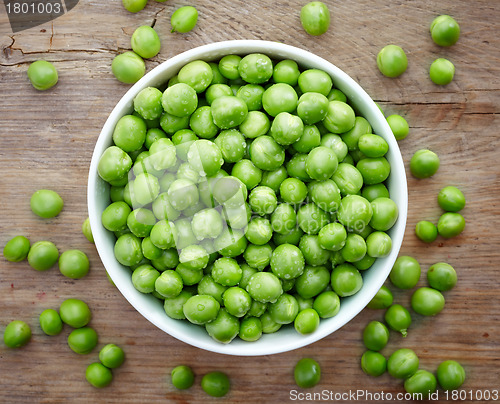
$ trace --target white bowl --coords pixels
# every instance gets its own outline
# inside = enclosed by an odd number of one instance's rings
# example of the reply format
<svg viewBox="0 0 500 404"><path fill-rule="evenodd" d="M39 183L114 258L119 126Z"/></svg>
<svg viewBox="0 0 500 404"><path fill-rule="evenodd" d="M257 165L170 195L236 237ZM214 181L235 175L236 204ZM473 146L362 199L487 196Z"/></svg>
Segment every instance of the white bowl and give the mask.
<svg viewBox="0 0 500 404"><path fill-rule="evenodd" d="M370 97L354 80L341 70L326 60L302 49L280 43L256 40L237 40L213 43L189 50L167 60L147 74L127 91L110 114L97 141L92 158L88 182L88 205L90 221L96 247L103 263L111 278L123 295L145 318L170 335L191 345L210 351L226 354L248 356L266 355L284 352L308 345L329 335L350 321L366 306L386 280L401 247L407 218L407 187L405 171L398 145L383 115ZM133 100L140 90L149 86L159 87L164 84L187 63L199 59L210 61L220 59L223 55L234 54L243 55L256 52L263 53L274 59L293 59L302 67L315 68L328 72L333 80L334 86L344 92L350 102L370 123L375 133L385 138L390 148L386 156L391 166L391 174L387 181L391 196L399 208L399 216L397 222L389 232L393 242L392 250L389 256L377 259L374 265L363 274L364 284L361 290L353 296L341 299L341 309L335 317L321 320L319 328L312 335L302 336L291 326L282 327L277 333L264 335L257 342L246 342L237 338L227 345L214 341L202 327L193 325L188 322L171 319L165 314L162 303L151 295L142 294L135 289L132 283L130 270L118 263L114 256L115 236L103 227L100 220L102 212L110 202L108 185L98 176L97 169L98 161L104 150L112 144L112 133L117 122L122 116L133 112Z"/></svg>

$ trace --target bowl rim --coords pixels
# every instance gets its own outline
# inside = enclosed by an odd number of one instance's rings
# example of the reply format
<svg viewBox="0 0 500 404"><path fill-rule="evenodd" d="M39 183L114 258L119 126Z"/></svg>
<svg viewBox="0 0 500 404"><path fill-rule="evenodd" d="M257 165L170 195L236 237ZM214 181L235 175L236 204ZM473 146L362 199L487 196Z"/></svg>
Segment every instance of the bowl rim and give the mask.
<svg viewBox="0 0 500 404"><path fill-rule="evenodd" d="M234 40L210 43L193 48L168 59L150 71L125 93L110 113L99 135L93 152L89 171L87 193L89 217L97 251L106 270L120 292L137 311L149 321L168 334L183 342L202 349L218 353L240 356L255 356L275 354L294 350L320 340L331 334L356 317L366 306L386 280L401 248L407 220L408 198L407 184L405 170L398 144L388 124L379 108L362 87L348 75L332 63L323 58L303 49L282 43L260 40ZM102 226L98 212L97 195L102 192L106 192L106 186L97 173L97 164L102 153L111 143L111 135L114 127L119 118L132 109L132 100L141 89L150 86L159 86L165 83L167 75L177 72L184 64L197 59L208 60L215 60L227 54L237 54L244 55L251 53L266 53L272 58L283 59L288 58L294 60L304 67L321 69L327 71L333 79L336 87L343 91L349 99L376 130L372 130L386 139L389 145L389 155L391 162L391 172L389 180L398 183L397 202L399 213L397 221L391 230L392 248L389 256L376 260L382 267L372 283L368 287L363 281L363 287L356 295L343 299L341 310L355 297L355 304L349 304L349 314L342 316L322 320L319 328L311 335L301 336L291 327L297 338L277 340L276 334L285 335L285 330L272 334L265 334L256 342L247 342L236 339L229 344L222 344L214 340L203 330L207 338L199 339L197 333L180 331L177 326L167 327L164 320L155 316L145 308L146 295L139 293L120 273L126 268L117 262L112 252L105 248L106 234L107 230ZM174 321L164 314L167 323Z"/></svg>

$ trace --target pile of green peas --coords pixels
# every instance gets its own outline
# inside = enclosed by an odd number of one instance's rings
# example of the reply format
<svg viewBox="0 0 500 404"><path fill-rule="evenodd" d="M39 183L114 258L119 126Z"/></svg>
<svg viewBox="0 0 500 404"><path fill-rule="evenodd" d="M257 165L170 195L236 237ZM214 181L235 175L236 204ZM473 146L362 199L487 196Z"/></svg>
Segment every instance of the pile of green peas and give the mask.
<svg viewBox="0 0 500 404"><path fill-rule="evenodd" d="M150 293L163 301L166 314L175 319L184 319L201 326L218 342L228 343L237 336L246 341L255 341L264 334L278 331L282 325L293 324L300 334L310 334L316 330L321 319L335 316L340 308L341 298L356 294L364 284L362 272L370 268L376 259L390 254L392 242L388 232L398 219L398 208L384 183L390 174L390 166L385 156L388 150L387 141L373 133L367 119L357 115L326 72L316 69L301 69L294 60L273 61L266 55L257 53L244 56L228 55L215 62L194 61L187 64L170 80L164 91L151 87L141 90L134 99L134 112L119 119L113 133L113 145L105 150L98 164L99 176L110 184L110 204L102 214L102 225L117 236L114 252L117 261L132 269L132 283L141 293Z"/></svg>

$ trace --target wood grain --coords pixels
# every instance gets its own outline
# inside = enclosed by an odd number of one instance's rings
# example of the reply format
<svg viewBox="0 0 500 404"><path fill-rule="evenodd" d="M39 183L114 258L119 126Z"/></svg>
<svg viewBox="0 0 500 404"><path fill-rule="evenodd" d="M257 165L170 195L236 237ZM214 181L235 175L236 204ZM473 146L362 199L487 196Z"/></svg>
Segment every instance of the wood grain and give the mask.
<svg viewBox="0 0 500 404"><path fill-rule="evenodd" d="M11 350L0 344L0 403L132 402L205 403L280 403L290 401L290 390L295 388L292 373L296 361L303 357L314 357L322 364L322 381L312 392L346 393L351 390L396 394L403 391L402 383L387 376L371 378L363 374L358 363L363 350L360 333L369 320L383 318L383 312L366 310L339 331L310 346L280 355L251 358L236 358L202 351L169 337L140 316L108 281L94 246L88 243L79 229L86 216L86 186L88 167L95 142L109 112L129 87L118 82L109 71L114 55L129 48L130 35L138 25L154 25L162 40L161 54L146 63L148 69L181 52L202 44L231 39L262 39L282 42L307 49L331 61L358 81L388 114L397 113L406 117L412 127L409 137L399 143L407 167L413 152L424 147L436 151L442 160L438 174L428 180L416 180L409 175L409 212L407 228L401 254L412 255L420 261L424 274L419 284L425 285L425 272L432 263L445 260L456 268L460 281L455 289L446 293L446 309L436 318L415 317L409 335L405 340L392 333L385 355L400 347L411 347L420 355L421 367L433 371L442 360L455 359L463 364L468 376L463 388L472 392L499 389L500 339L499 268L500 162L500 10L496 1L356 0L339 1L325 0L332 12L332 28L321 37L310 37L300 28L299 11L305 0L203 1L170 0L164 3L150 2L144 10L134 15L123 9L120 1L81 0L75 9L51 23L12 35L4 9L0 5L0 206L0 243L2 247L13 235L24 234L33 241L50 239L61 249L78 248L89 254L92 272L84 279L75 281L64 278L55 268L42 274L31 269L26 262L12 263L0 258L0 333L9 321L22 318L32 326L33 341L21 350ZM127 357L126 365L115 371L112 386L101 390L93 389L84 379L85 366L97 360L97 351L80 357L66 346L67 328L57 337L47 337L40 330L37 317L44 308L56 308L67 297L83 298L90 305L93 315L92 323L100 337L99 347L112 342L124 347ZM441 213L435 198L440 188L452 184L459 186L467 197L465 233L456 238L425 245L417 240L413 230L417 221L424 219L436 221ZM375 61L377 51L390 42L404 47L409 59L408 71L398 79L387 79L378 72ZM31 213L28 200L34 190L45 187L54 189L64 197L65 208L58 218L43 221ZM434 17L444 13L454 15L462 29L460 41L452 48L440 48L431 41L427 28ZM42 58L53 62L60 74L59 85L46 92L36 92L27 81L26 71L29 63ZM211 399L199 388L200 376L211 370L224 370L231 376L232 390L224 399ZM194 31L183 35L170 33L169 17L176 8L189 4L197 7L201 16ZM436 57L447 57L457 66L454 82L442 88L430 83L427 68ZM195 386L187 391L177 392L169 382L169 371L178 364L191 365L197 375ZM410 293L394 290L397 301L408 306Z"/></svg>

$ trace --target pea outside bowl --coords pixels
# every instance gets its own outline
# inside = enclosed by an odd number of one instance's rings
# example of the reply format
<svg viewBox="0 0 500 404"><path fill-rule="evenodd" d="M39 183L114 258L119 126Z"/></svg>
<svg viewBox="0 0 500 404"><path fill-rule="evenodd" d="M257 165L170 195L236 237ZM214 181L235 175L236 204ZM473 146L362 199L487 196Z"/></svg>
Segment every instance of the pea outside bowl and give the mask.
<svg viewBox="0 0 500 404"><path fill-rule="evenodd" d="M397 256L403 239L407 216L407 186L404 166L398 145L383 115L370 97L351 77L329 62L305 50L279 43L256 40L237 40L213 43L189 50L167 60L147 74L127 91L115 107L108 118L97 141L91 161L88 184L88 207L91 226L98 252L107 272L124 297L147 319L166 333L186 343L206 350L225 354L246 356L269 355L288 351L308 345L329 335L350 321L366 306L386 280ZM293 326L284 326L277 333L264 335L256 342L246 342L236 337L230 344L222 344L212 339L203 328L184 321L171 319L165 314L162 303L151 295L142 294L134 288L131 278L131 271L116 260L114 254L115 236L101 225L101 214L110 202L109 187L97 174L98 161L104 150L112 144L113 130L118 120L124 115L133 113L133 100L140 90L149 86L161 87L187 63L196 60L215 61L228 54L246 55L252 53L263 53L274 59L293 59L303 68L316 68L329 73L333 80L334 86L346 94L350 102L370 123L375 133L385 138L390 148L386 156L391 166L391 173L387 181L391 196L399 208L399 216L397 222L389 232L393 242L392 250L389 255L383 258L378 258L371 268L363 273L364 284L361 290L352 297L342 298L340 312L332 318L321 320L319 328L312 334L305 336L298 334Z"/></svg>

